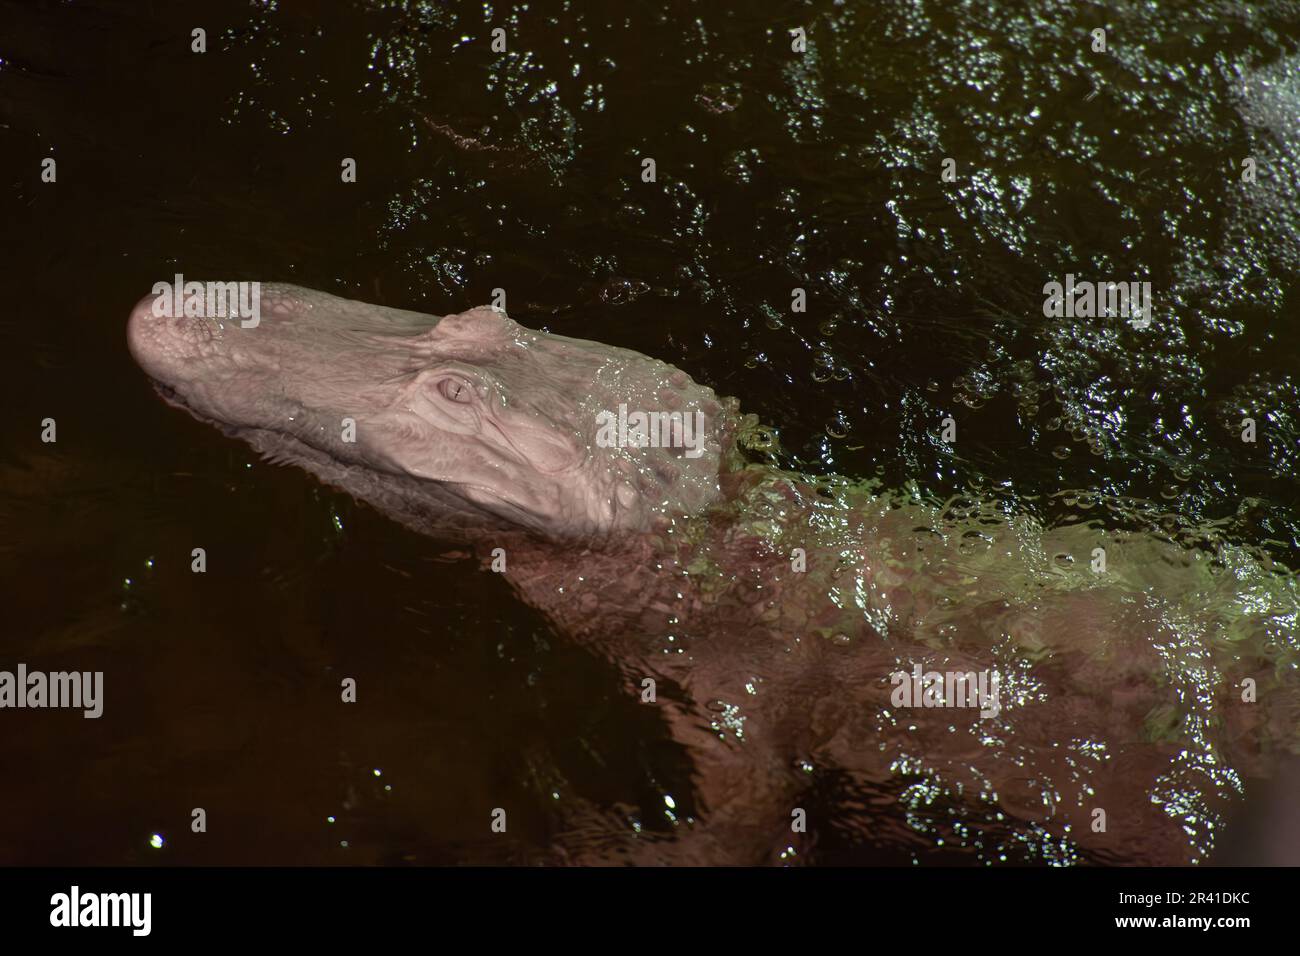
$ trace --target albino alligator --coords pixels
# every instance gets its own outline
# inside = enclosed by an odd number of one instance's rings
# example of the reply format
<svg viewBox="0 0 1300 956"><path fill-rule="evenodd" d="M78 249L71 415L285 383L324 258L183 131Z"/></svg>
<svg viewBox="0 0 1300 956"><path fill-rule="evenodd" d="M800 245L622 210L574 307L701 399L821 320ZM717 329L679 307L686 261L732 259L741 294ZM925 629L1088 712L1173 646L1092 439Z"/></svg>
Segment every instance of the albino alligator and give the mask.
<svg viewBox="0 0 1300 956"><path fill-rule="evenodd" d="M749 863L806 859L813 835L840 824L904 855L954 847L975 861L1180 863L1208 858L1248 776L1268 776L1277 757L1299 747L1295 578L1229 546L1192 551L1147 535L1107 533L1095 522L1050 530L974 497L935 504L832 477L811 478L744 461L736 441L755 423L679 370L631 351L526 329L487 307L439 319L288 286L267 286L256 328L225 318L157 318L147 297L129 319L130 350L170 402L244 440L273 461L296 464L420 533L472 542L485 564L503 548L509 584L563 634L618 663L628 693L642 699L652 678L656 705L694 762L694 813L666 830L640 827L612 810L583 810L556 840L557 861ZM671 447L611 447L597 438L603 413L619 408L703 413L702 454ZM996 706L921 706L921 686L893 674L922 672L998 675ZM853 806L806 807L811 774L838 773ZM928 703L971 704L951 683Z"/></svg>

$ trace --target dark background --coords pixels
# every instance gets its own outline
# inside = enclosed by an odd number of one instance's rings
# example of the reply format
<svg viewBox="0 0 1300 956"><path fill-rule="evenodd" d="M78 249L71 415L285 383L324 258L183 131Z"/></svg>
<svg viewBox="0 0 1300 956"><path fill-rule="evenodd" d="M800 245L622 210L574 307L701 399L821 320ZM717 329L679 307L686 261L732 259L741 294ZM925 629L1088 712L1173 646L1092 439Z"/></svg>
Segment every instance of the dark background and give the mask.
<svg viewBox="0 0 1300 956"><path fill-rule="evenodd" d="M0 863L487 863L541 859L566 799L620 808L651 826L664 794L689 790L689 768L660 726L620 694L612 667L563 642L498 579L292 470L262 465L247 448L159 403L124 348L129 307L164 278L291 281L345 296L440 314L486 302L499 285L521 323L637 349L676 364L777 429L781 465L904 484L941 499L971 488L1052 522L1090 517L1173 535L1195 547L1234 541L1299 567L1299 269L1300 7L1295 2L1162 4L885 2L575 3L0 3L0 666L106 671L105 718L56 711L0 713ZM1044 319L1042 285L1065 276L1153 282L1156 322L1139 332L1114 319ZM823 861L895 861L894 850L823 835ZM492 806L511 807L509 836L486 833ZM358 679L360 704L338 704L341 677ZM955 448L933 438L947 414L959 422ZM209 834L189 833L190 808L208 810ZM809 52L791 53L788 28L808 29ZM1243 157L1258 159L1260 183L1239 182ZM209 553L208 574L189 573L191 547ZM808 313L790 314L790 289L808 290ZM1254 446L1237 437L1245 414L1260 425ZM490 52L491 27L507 29L508 53ZM359 182L340 183L342 158L357 159ZM58 420L58 444L40 443L44 417ZM208 53L190 52L192 28L206 28ZM58 160L56 185L39 181L44 157ZM1107 28L1110 52L1091 51L1094 27ZM658 183L640 182L644 156L657 160ZM957 160L957 182L940 181L943 158Z"/></svg>

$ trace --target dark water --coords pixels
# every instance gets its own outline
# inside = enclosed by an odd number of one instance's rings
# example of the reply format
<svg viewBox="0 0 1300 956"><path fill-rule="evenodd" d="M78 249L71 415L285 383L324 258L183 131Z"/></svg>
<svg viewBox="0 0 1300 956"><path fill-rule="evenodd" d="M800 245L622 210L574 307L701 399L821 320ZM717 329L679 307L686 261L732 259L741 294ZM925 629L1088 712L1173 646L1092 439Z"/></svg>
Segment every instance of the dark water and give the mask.
<svg viewBox="0 0 1300 956"><path fill-rule="evenodd" d="M247 448L161 404L124 349L124 318L154 282L173 276L289 281L358 299L441 314L486 302L498 286L521 323L637 349L676 364L775 427L777 464L915 486L936 499L973 488L1051 523L1071 520L1080 489L1113 495L1107 526L1144 528L1199 547L1227 540L1300 568L1300 329L1300 4L957 4L943 3L0 3L0 198L6 295L1 313L0 666L105 671L105 716L6 710L0 717L0 863L354 863L535 861L557 825L556 792L634 811L689 788L689 765L661 726L621 693L614 667L566 643L494 577L294 471L262 465ZM1154 322L1141 331L1113 318L1044 318L1042 285L1066 276L1153 284ZM875 846L824 836L823 860L892 860ZM487 833L488 807L514 806L508 836ZM357 678L361 702L339 706L340 677ZM209 834L190 834L191 808L207 809ZM189 573L191 548L208 550L208 574ZM960 429L954 446L934 438L949 414ZM791 52L789 28L808 30L808 52ZM208 53L191 53L190 30L207 29ZM358 182L339 182L343 157L357 160ZM508 53L490 51L492 27L506 29ZM42 419L57 420L57 444L40 441ZM41 183L43 158L57 159L57 183ZM1093 52L1090 30L1106 28L1109 51ZM790 312L794 287L807 290L807 313ZM657 183L641 181L642 158L656 160ZM1240 440L1242 417L1256 420L1257 441ZM1245 158L1256 160L1257 182L1241 182Z"/></svg>

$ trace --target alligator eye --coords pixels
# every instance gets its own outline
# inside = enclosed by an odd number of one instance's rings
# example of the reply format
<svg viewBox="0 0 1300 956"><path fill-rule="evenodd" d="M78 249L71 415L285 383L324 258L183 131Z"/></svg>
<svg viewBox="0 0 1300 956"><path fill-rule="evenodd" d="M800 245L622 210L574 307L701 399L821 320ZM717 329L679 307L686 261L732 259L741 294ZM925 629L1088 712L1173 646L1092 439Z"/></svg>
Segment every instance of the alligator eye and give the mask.
<svg viewBox="0 0 1300 956"><path fill-rule="evenodd" d="M441 394L449 400L458 403L466 404L472 401L474 392L469 383L462 379L453 377L449 377L439 381L438 388Z"/></svg>

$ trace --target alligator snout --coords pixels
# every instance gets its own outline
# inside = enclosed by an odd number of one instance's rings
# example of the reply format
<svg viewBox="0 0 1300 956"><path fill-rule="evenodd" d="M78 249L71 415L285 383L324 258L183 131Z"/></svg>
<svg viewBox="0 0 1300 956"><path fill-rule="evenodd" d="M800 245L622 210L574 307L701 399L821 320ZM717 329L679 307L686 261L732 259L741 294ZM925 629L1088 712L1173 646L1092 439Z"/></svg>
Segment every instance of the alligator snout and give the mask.
<svg viewBox="0 0 1300 956"><path fill-rule="evenodd" d="M259 283L195 283L185 283L180 293L169 283L158 283L151 294L137 302L128 321L128 345L135 359L155 380L172 385L189 377L186 373L197 366L277 367L280 341L310 311L311 305L276 287L265 288Z"/></svg>
<svg viewBox="0 0 1300 956"><path fill-rule="evenodd" d="M178 317L157 314L156 297L152 295L141 300L133 309L128 322L128 345L133 356L152 378L169 384L174 381L176 370L203 353L214 335L219 334L207 320L182 315Z"/></svg>

